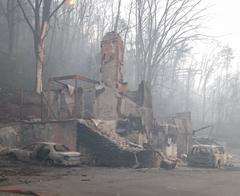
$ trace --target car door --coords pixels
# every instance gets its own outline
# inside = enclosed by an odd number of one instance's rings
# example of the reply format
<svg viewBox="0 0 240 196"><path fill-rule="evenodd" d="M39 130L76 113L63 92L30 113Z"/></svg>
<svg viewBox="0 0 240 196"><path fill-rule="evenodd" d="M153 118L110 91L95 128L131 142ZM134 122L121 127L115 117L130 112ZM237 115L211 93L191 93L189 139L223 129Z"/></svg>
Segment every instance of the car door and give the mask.
<svg viewBox="0 0 240 196"><path fill-rule="evenodd" d="M51 150L50 146L47 144L41 144L43 145L39 146L34 154L35 158L40 161L44 161L48 159L49 157L49 153L50 155Z"/></svg>
<svg viewBox="0 0 240 196"><path fill-rule="evenodd" d="M188 155L187 158L188 156L188 162L190 163L194 163L195 162L196 154L198 153L199 149L198 147L193 147L191 151Z"/></svg>
<svg viewBox="0 0 240 196"><path fill-rule="evenodd" d="M224 151L223 147L216 147L216 155L214 156L216 156L218 161L221 161L222 166L225 162L225 158Z"/></svg>
<svg viewBox="0 0 240 196"><path fill-rule="evenodd" d="M32 159L32 155L36 147L36 144L31 144L27 146L26 146L23 148L19 150L18 155L18 159L22 160L23 161L30 161Z"/></svg>

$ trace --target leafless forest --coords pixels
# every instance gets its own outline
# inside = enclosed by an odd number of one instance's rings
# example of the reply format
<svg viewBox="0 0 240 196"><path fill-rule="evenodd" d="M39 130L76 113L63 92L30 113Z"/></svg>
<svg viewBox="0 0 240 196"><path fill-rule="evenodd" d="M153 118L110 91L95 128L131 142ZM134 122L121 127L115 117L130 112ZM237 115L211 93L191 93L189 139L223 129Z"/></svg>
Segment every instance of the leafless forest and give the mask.
<svg viewBox="0 0 240 196"><path fill-rule="evenodd" d="M99 81L99 72L101 60L100 49L102 39L105 33L113 31L118 32L124 41L124 81L128 83L130 89L135 90L143 79L151 88L153 99L153 108L155 117L158 121L163 118L174 116L177 112L191 111L193 124L195 129L210 125L210 129L204 133L212 137L223 138L227 141L231 141L233 147L238 145L240 109L240 71L238 67L238 62L231 46L220 43L214 35L209 35L204 32L208 24L210 7L207 6L200 0L93 0L0 0L0 91L6 90L4 89L34 91L41 93L46 87L48 77L63 75L80 74ZM207 48L200 52L200 48Z"/></svg>

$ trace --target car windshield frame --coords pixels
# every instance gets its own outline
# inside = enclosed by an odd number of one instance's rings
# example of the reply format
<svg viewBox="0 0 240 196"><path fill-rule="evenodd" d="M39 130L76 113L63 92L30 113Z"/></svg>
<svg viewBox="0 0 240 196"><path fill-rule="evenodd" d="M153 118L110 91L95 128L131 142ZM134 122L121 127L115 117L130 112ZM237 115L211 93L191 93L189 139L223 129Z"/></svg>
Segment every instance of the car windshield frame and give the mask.
<svg viewBox="0 0 240 196"><path fill-rule="evenodd" d="M214 150L210 147L206 146L197 146L193 147L193 148L191 152L192 155L200 155L198 154L204 155L208 155L212 153L213 151Z"/></svg>
<svg viewBox="0 0 240 196"><path fill-rule="evenodd" d="M71 150L69 148L62 144L57 144L53 145L54 150L57 152L68 152Z"/></svg>
<svg viewBox="0 0 240 196"><path fill-rule="evenodd" d="M36 148L36 144L30 144L21 148L23 150L32 151Z"/></svg>

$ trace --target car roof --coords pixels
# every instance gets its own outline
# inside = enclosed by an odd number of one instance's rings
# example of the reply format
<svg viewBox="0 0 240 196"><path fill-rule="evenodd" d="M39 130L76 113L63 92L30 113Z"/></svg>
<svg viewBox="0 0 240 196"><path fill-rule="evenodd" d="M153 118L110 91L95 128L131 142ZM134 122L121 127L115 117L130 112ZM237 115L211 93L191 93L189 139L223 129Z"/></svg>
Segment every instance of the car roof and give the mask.
<svg viewBox="0 0 240 196"><path fill-rule="evenodd" d="M208 145L200 144L198 145L194 145L191 147L203 147L210 148L219 147L223 147L219 145Z"/></svg>
<svg viewBox="0 0 240 196"><path fill-rule="evenodd" d="M34 144L41 144L52 145L56 145L58 143L50 142L34 142L29 145Z"/></svg>

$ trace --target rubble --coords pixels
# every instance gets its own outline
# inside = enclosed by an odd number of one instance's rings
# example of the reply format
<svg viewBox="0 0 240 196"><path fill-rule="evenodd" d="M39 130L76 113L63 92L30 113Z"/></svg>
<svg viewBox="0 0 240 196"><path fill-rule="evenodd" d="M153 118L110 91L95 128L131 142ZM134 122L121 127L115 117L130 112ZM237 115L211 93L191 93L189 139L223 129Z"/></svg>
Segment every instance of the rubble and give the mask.
<svg viewBox="0 0 240 196"><path fill-rule="evenodd" d="M114 121L113 123L110 121L104 121L92 119L90 120L85 121L83 120L79 120L80 123L86 123L90 128L91 126L93 130L97 130L97 132L101 134L104 138L105 137L113 142L121 148L126 149L126 148L130 148L131 145L130 144L126 139L120 136L113 130L114 126ZM95 127L93 127L93 122L94 124ZM112 124L112 126L110 125Z"/></svg>
<svg viewBox="0 0 240 196"><path fill-rule="evenodd" d="M161 162L162 158L159 153L151 149L145 149L141 146L137 145L134 145L125 138L122 137L109 128L108 122L92 120L79 120L78 127L78 133L79 143L86 148L90 149L91 153L96 159L96 165L103 166L117 167L121 166L126 167L143 167L159 167Z"/></svg>
<svg viewBox="0 0 240 196"><path fill-rule="evenodd" d="M162 150L168 157L173 158L181 157L182 154L188 154L189 150L191 149L192 143L192 134L193 136L192 130L191 117L191 113L187 112L183 113L179 113L174 117L168 118L159 123L156 122L155 126L152 132L153 136L153 144L154 148L158 149L162 149Z"/></svg>
<svg viewBox="0 0 240 196"><path fill-rule="evenodd" d="M160 165L161 168L170 169L174 169L176 167L177 163L177 161L165 160L163 160Z"/></svg>

